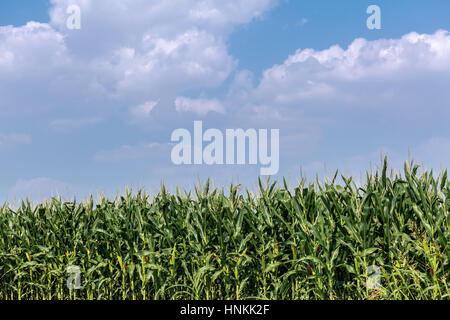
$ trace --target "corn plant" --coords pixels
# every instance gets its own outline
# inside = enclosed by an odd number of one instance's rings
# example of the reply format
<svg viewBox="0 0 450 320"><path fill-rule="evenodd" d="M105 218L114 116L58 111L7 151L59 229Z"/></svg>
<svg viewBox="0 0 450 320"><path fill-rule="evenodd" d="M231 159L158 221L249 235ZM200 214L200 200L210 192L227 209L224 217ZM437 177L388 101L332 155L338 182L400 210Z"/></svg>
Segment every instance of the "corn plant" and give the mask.
<svg viewBox="0 0 450 320"><path fill-rule="evenodd" d="M211 188L209 181L191 191L168 192L163 185L158 194L151 196L144 191L128 192L112 200L104 197L94 201L92 196L85 202L64 202L58 197L34 206L26 199L16 209L6 204L0 209L0 300L43 299L47 300L82 299L289 299L449 299L449 231L450 185L446 170L436 176L431 172L424 171L420 174L419 166L407 161L401 174L389 170L385 159L381 169L366 175L366 181L360 186L350 177L336 175L324 182L301 180L293 189L284 181L280 183L259 181L259 188L256 194L232 184L227 190ZM75 289L67 287L67 268L79 266L82 287ZM368 286L371 265L380 269L380 284L375 288Z"/></svg>

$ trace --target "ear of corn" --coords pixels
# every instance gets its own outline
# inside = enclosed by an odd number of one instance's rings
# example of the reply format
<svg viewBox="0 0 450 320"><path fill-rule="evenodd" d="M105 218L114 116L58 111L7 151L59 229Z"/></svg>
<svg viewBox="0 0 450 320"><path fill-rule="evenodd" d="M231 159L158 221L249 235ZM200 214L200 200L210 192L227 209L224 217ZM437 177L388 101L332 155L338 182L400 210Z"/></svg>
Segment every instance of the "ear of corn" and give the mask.
<svg viewBox="0 0 450 320"><path fill-rule="evenodd" d="M203 188L196 188L194 194L178 191L172 195L163 187L158 195L151 197L144 192L128 193L113 200L102 198L95 205L91 197L86 203L66 202L56 199L34 206L25 200L17 210L4 205L0 210L0 299L327 299L448 299L450 295L448 286L449 272L449 231L450 185L446 171L435 178L431 172L418 175L418 167L407 163L402 175L389 175L386 161L380 173L368 174L364 186L358 187L351 177L342 177L343 183L336 183L337 176L330 182L312 184L302 180L294 190L289 189L285 181L283 185L259 183L259 193L243 192L239 186L231 186L227 194L221 189L212 190L208 181ZM67 289L68 266L79 266L81 274L81 289ZM369 268L374 265L380 269L380 287L375 290L367 287Z"/></svg>

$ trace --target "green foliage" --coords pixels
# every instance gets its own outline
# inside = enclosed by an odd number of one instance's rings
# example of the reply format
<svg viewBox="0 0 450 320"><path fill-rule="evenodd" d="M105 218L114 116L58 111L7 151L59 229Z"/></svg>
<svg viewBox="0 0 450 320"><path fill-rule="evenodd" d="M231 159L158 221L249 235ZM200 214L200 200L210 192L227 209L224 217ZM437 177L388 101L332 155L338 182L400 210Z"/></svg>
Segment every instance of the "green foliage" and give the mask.
<svg viewBox="0 0 450 320"><path fill-rule="evenodd" d="M16 211L5 205L0 211L0 299L306 299L449 299L449 257L448 245L449 235L450 186L446 171L435 178L432 173L424 172L419 176L419 167L406 163L403 175L389 174L386 161L380 173L368 174L364 186L358 187L352 179L342 176L343 183L329 182L311 184L303 180L292 190L285 182L281 185L260 182L257 195L233 185L228 191L210 189L209 180L203 188L196 188L194 193L180 192L171 195L164 187L152 198L144 192L128 193L112 201L102 197L95 205L92 198L85 203L66 202L56 199L34 206L25 200ZM81 289L69 290L66 285L68 266L79 266L81 270ZM373 264L381 269L381 287L375 290L367 288L368 270Z"/></svg>

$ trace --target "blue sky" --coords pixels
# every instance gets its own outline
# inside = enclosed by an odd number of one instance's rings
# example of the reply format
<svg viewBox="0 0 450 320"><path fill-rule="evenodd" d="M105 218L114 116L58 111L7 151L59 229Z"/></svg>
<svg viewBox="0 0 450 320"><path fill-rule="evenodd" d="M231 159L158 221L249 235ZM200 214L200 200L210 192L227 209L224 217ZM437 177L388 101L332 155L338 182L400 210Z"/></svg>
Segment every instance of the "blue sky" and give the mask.
<svg viewBox="0 0 450 320"><path fill-rule="evenodd" d="M110 194L136 184L156 191L162 179L170 186L190 187L199 179L210 177L219 185L225 185L234 180L251 187L257 180L259 166L174 166L170 159L172 131L178 128L192 129L194 120L202 120L205 128L255 128L280 129L280 169L278 177L289 176L294 184L299 175L299 167L310 177L324 174L324 165L357 175L379 161L381 151L387 154L394 168L400 168L410 149L415 158L434 170L450 165L449 93L450 63L450 4L447 0L417 1L333 1L233 0L183 1L176 5L170 1L128 1L86 0L18 1L0 0L0 167L0 199L49 196L57 191L82 197L89 192ZM66 28L67 8L71 3L81 7L81 30L70 30ZM369 30L366 25L368 6L373 4L381 8L381 30ZM186 108L180 111L175 101L186 101Z"/></svg>

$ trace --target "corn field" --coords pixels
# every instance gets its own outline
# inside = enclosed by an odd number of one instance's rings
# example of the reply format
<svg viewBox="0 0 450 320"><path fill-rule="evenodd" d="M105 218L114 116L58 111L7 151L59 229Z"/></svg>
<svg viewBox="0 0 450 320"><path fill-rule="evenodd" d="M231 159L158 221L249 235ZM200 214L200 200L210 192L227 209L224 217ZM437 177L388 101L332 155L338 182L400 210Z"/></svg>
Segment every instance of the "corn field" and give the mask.
<svg viewBox="0 0 450 320"><path fill-rule="evenodd" d="M253 193L238 186L221 189L210 188L209 181L189 192L177 190L171 194L163 185L158 194L151 196L142 191L128 192L114 199L102 198L95 202L91 196L86 202L63 202L59 197L33 206L27 199L15 208L5 204L0 210L0 300L43 299L111 299L115 300L144 299L282 299L449 299L449 231L450 185L446 170L435 175L408 161L400 174L390 171L386 159L379 171L367 173L363 185L357 184L353 178L338 175L321 182L299 181L295 188L283 181L279 183L259 182L258 192ZM68 268L75 266L80 270L80 288L70 288ZM379 270L378 286L369 286L373 270Z"/></svg>

